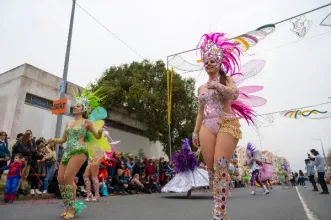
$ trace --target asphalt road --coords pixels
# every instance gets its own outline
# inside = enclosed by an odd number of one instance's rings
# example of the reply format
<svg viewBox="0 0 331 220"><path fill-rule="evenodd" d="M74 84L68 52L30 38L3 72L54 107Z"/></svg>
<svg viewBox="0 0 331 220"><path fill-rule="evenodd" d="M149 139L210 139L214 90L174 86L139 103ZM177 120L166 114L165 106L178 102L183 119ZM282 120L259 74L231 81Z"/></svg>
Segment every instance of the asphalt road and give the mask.
<svg viewBox="0 0 331 220"><path fill-rule="evenodd" d="M81 213L76 216L76 219L101 220L111 219L114 220L127 220L131 219L140 220L210 220L211 216L212 198L209 193L201 192L192 192L192 199L187 199L185 195L177 194L163 194L120 196L104 197L98 203L87 203L88 207ZM268 195L262 195L261 190L255 195L249 195L249 191L245 189L238 189L232 192L232 196L228 200L228 213L230 220L308 220L306 212L295 188L285 189L276 188ZM59 215L62 210L62 203L57 200L50 200L36 203L26 202L22 203L18 202L11 205L0 205L0 219L11 220L51 220L59 219ZM317 216L317 220L330 220L331 212L331 195L320 195L316 192L312 192L308 185L308 188L298 188L299 193L305 202L309 210ZM52 204L41 204L46 202Z"/></svg>

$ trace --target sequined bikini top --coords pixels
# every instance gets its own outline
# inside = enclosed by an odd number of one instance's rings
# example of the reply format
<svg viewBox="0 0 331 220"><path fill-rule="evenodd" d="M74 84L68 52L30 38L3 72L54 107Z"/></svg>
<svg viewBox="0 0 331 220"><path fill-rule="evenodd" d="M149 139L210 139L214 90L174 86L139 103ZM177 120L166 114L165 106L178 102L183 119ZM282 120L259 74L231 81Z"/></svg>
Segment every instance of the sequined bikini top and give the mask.
<svg viewBox="0 0 331 220"><path fill-rule="evenodd" d="M199 96L199 100L202 105L203 105L204 113L204 118L211 118L218 117L223 114L224 110L224 103L223 105L224 100L220 94L216 89L208 89L206 90L204 89Z"/></svg>
<svg viewBox="0 0 331 220"><path fill-rule="evenodd" d="M84 129L85 119L83 119L81 124L71 127L68 126L66 129L66 131L67 139L76 142L78 142L78 140L81 136L85 136L87 131Z"/></svg>

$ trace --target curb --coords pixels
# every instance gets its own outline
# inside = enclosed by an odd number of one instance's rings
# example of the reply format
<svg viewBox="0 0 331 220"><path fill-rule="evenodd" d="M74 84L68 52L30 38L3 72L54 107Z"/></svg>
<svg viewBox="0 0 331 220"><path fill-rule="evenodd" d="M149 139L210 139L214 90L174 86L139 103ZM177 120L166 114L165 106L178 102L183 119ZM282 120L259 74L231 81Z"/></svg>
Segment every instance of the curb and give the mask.
<svg viewBox="0 0 331 220"><path fill-rule="evenodd" d="M49 194L33 195L28 195L26 196L20 195L14 199L16 200L14 201L18 201L35 200L43 200L52 199L56 198L56 195L51 193L47 193ZM4 195L0 195L0 201L4 201Z"/></svg>

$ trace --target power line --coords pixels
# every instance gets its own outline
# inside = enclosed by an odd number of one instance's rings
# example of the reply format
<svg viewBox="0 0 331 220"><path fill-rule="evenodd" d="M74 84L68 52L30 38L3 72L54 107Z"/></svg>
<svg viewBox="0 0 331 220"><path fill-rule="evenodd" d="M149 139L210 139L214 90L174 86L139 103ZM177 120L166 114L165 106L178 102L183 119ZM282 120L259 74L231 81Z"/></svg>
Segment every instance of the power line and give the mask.
<svg viewBox="0 0 331 220"><path fill-rule="evenodd" d="M331 3L324 5L320 7L313 9L297 15L291 17L280 21L276 23L273 23L276 25L282 23L286 21L288 21L294 18L310 13L321 9L327 7L331 5Z"/></svg>
<svg viewBox="0 0 331 220"><path fill-rule="evenodd" d="M112 31L108 28L92 15L84 8L81 6L76 2L76 5L81 9L94 20L101 26L105 29L116 38L127 47L133 52L141 58L144 59L146 59L141 55L135 50L125 42Z"/></svg>
<svg viewBox="0 0 331 220"><path fill-rule="evenodd" d="M268 115L279 113L286 111L290 111L300 109L314 107L323 105L330 104L331 102L331 101L323 103L312 105L300 107L289 109L278 111L272 112L261 114L259 114L259 116Z"/></svg>
<svg viewBox="0 0 331 220"><path fill-rule="evenodd" d="M326 7L331 6L331 3L324 5L317 8L315 8L313 9L299 14L282 20L274 23L272 24L276 25L280 24L297 17L303 15L319 10ZM175 56L181 54L197 50L200 48L196 48L188 50L173 54L167 56L170 57ZM231 38L232 39L236 38L237 37L242 35L243 34L239 35L235 37Z"/></svg>
<svg viewBox="0 0 331 220"><path fill-rule="evenodd" d="M290 45L295 44L299 42L312 39L326 34L331 33L331 31L326 31L328 32L324 32L320 34L319 34L309 37L295 41L285 44L272 48L268 49L255 53L249 54L249 56L252 56L260 54L266 52L273 50L274 50Z"/></svg>

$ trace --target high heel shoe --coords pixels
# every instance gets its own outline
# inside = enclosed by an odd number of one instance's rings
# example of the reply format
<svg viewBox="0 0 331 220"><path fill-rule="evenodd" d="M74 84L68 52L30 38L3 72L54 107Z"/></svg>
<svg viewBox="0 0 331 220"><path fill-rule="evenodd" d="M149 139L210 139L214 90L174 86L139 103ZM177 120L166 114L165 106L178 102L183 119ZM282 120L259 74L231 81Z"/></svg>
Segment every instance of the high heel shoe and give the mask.
<svg viewBox="0 0 331 220"><path fill-rule="evenodd" d="M88 202L92 200L93 202L94 198L92 193L86 197L85 201Z"/></svg>
<svg viewBox="0 0 331 220"><path fill-rule="evenodd" d="M67 200L66 196L65 187L64 185L59 185L60 192L62 197L65 208L67 205ZM60 218L62 218L66 215L68 210L67 209L66 207L64 211L60 216Z"/></svg>
<svg viewBox="0 0 331 220"><path fill-rule="evenodd" d="M74 219L75 217L76 211L73 211L71 214L70 211L72 210L68 211L67 214L62 218L67 219Z"/></svg>
<svg viewBox="0 0 331 220"><path fill-rule="evenodd" d="M100 200L98 199L101 197L92 197L92 202L96 202Z"/></svg>

